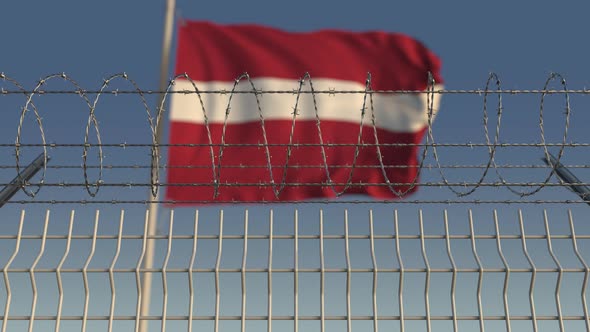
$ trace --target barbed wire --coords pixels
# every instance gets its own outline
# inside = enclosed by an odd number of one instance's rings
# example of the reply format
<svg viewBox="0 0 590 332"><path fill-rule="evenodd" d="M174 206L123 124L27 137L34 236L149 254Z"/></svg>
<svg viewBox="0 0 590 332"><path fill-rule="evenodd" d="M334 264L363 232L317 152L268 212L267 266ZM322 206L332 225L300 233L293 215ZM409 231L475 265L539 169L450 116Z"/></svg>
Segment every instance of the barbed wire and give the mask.
<svg viewBox="0 0 590 332"><path fill-rule="evenodd" d="M265 200L263 198L255 202L247 202L236 200L217 200L213 201L209 199L197 200L172 200L168 199L152 200L147 199L141 200L125 199L97 200L87 200L83 199L75 200L59 199L47 200L13 200L6 202L7 204L20 205L38 204L43 205L59 205L63 204L94 205L111 205L128 204L133 205L162 204L173 206L205 205L211 203L228 205L241 204L260 204L265 205L281 203L282 204L304 205L315 204L327 204L331 205L336 204L355 205L362 204L398 204L411 205L422 204L445 205L467 204L472 205L544 205L552 204L559 205L567 204L569 205L586 204L590 204L590 200L552 199L525 200L503 199L474 199L468 200L446 199L408 199L392 201L393 200L366 199L362 200L356 199L341 200L327 199L303 201L299 200L281 200L280 202L272 200Z"/></svg>
<svg viewBox="0 0 590 332"><path fill-rule="evenodd" d="M422 168L429 169L439 168L448 169L485 169L488 165L479 165L461 164L445 165L425 164ZM118 165L108 164L106 165L87 165L87 169L96 169L101 167L104 169L151 169L151 166L134 164L130 165ZM551 168L547 165L525 164L520 165L508 164L496 165L497 168L516 169L536 169L534 168L544 169ZM209 169L209 166L201 165L159 165L159 169ZM223 165L223 168L256 169L267 169L267 165ZM80 169L81 165L48 165L47 169ZM322 168L324 165L289 165L288 169L313 168ZM402 169L409 168L419 168L419 165L384 165L383 168L398 168ZM590 165L562 164L566 168L590 169ZM356 168L381 168L381 165L357 165ZM16 169L16 165L0 165L0 169ZM344 165L331 165L330 168L350 168L350 165L342 164ZM272 168L281 168L284 166L273 165Z"/></svg>
<svg viewBox="0 0 590 332"><path fill-rule="evenodd" d="M108 94L112 95L137 94L138 90L126 90L118 89L99 91L101 90L36 90L9 90L0 88L0 94L5 95L26 95L35 93L39 95L62 94ZM532 94L582 94L590 94L590 89L573 89L569 90L549 89L503 89L499 90L488 90L486 94L500 94L509 95ZM371 90L337 90L327 90L301 91L300 94L327 94L329 95L338 94L427 94L427 91L419 90ZM285 94L298 95L297 89L291 90L272 90L259 89L255 90L242 90L234 91L233 94ZM487 91L480 89L438 89L432 92L434 94L459 94L482 95ZM198 94L194 91L189 90L171 91L147 90L141 89L142 95L181 94L185 95ZM222 90L199 90L199 94L213 94L228 95L231 91L220 89Z"/></svg>
<svg viewBox="0 0 590 332"><path fill-rule="evenodd" d="M43 187L59 187L82 186L94 198L102 187L149 187L155 197L159 188L170 186L209 186L213 188L212 201L218 197L220 188L230 186L270 187L277 199L285 188L295 186L320 186L329 188L336 197L346 194L349 189L356 186L382 186L398 197L403 197L417 186L447 187L457 198L469 197L481 187L502 187L521 198L535 195L545 187L566 186L560 178L558 184L549 183L555 172L555 165L519 165L497 164L496 156L500 148L529 147L542 148L546 159L550 161L548 148L557 148L556 162L560 163L566 148L589 147L590 143L568 141L571 113L570 94L589 95L587 88L570 90L564 77L557 73L550 74L541 89L503 89L500 78L494 73L490 74L483 89L468 89L456 90L440 89L430 74L426 91L404 90L372 90L372 73L367 73L364 90L315 90L311 74L305 73L293 90L268 90L258 89L255 81L247 73L237 76L231 90L200 90L198 83L185 74L175 76L164 91L143 90L125 72L107 77L98 90L87 90L64 73L49 75L39 80L32 90L5 74L0 72L0 84L7 83L11 88L0 87L0 96L25 95L26 101L20 112L15 143L0 143L0 147L14 148L15 166L0 165L0 169L15 169L19 175L22 165L22 147L42 147L45 161L40 181L32 182L21 181L20 187L29 197L35 197ZM377 94L426 94L427 121L424 143L383 143L379 141L373 96ZM466 142L448 143L436 141L433 125L435 94L477 95L483 98L482 109L484 142ZM103 142L96 109L102 95L136 95L144 109L150 132L148 143ZM78 95L89 110L82 143L57 143L48 141L43 125L43 119L35 102L36 96L51 95ZM189 144L157 144L156 129L163 117L167 100L172 94L195 94L199 100L208 142ZM316 96L324 94L336 97L343 94L362 94L362 107L359 114L357 143L331 143L322 135L320 114ZM522 95L526 94L539 95L539 140L532 142L502 142L501 135L504 95ZM258 119L262 133L260 143L227 143L226 138L229 117L234 111L231 107L233 96L239 94L252 94L256 100ZM266 94L291 94L295 96L288 143L274 143L269 141L266 133L264 110L259 98ZM209 166L197 165L177 166L161 165L161 147L206 147L212 161ZM298 117L298 107L302 95L311 95L319 143L299 143L294 141L294 130ZM545 110L546 96L555 94L563 97L563 121L561 138L558 143L550 143L546 138ZM201 96L206 94L228 95L220 142L213 141L206 108ZM105 148L150 148L150 165L105 165ZM475 164L444 165L441 161L439 147L474 148L486 148L488 156L486 161ZM165 182L160 176L160 170L172 168L209 169L212 175L211 183L174 184ZM224 163L224 150L230 147L256 147L264 149L265 165L235 165ZM260 179L260 183L222 183L220 170L225 168L265 168L268 172L268 179ZM150 169L150 183L107 183L104 179L104 169ZM421 149L417 165L386 165L382 151L382 147L416 147ZM83 148L82 165L47 165L48 148ZM521 182L508 182L501 169L531 168L546 169L547 173L541 181ZM288 169L317 168L328 180L322 183L288 183L287 178ZM301 147L319 147L322 163L315 165L291 165L290 161L293 149ZM82 168L83 183L46 182L47 169ZM326 149L332 147L354 147L351 164L329 165ZM27 112L33 112L42 142L37 144L23 143L24 120ZM376 168L381 170L384 183L354 183L352 179L356 168ZM482 169L476 181L451 181L444 169ZM414 178L408 182L391 181L386 170L392 168L417 169ZM376 148L375 165L359 165L357 159L361 148ZM280 165L272 164L270 147L286 147L285 162ZM419 183L420 176L425 169L437 171L442 181ZM348 168L347 181L333 182L331 169ZM496 124L493 129L488 127L491 119L488 99L495 97ZM51 90L46 88L51 81L62 81L71 86L71 90ZM162 103L150 109L146 95L163 94ZM173 90L175 82L180 79L189 82L193 90ZM97 148L97 165L89 165L88 154L90 148ZM374 144L362 142L363 130L373 131ZM118 80L132 87L127 90L109 88ZM500 181L485 182L492 168ZM90 180L89 169L99 170L95 180ZM239 83L245 83L250 90L237 89ZM588 165L565 165L574 168L590 168ZM561 89L551 89L550 85L556 81ZM90 143L91 132L96 136L96 143ZM435 160L431 163L425 163L429 155ZM218 148L217 156L213 148Z"/></svg>

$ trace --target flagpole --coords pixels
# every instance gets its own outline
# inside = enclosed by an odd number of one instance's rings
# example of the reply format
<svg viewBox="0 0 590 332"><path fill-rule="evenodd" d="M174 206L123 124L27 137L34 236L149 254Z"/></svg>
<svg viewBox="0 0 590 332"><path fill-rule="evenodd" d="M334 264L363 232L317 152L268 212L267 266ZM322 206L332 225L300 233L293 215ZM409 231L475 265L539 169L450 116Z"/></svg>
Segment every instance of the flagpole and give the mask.
<svg viewBox="0 0 590 332"><path fill-rule="evenodd" d="M176 0L166 0L166 4L163 34L160 72L159 91L165 91L168 85L169 73L170 52L173 34L175 8L176 4ZM150 189L148 208L149 215L148 224L148 237L152 237L157 234L158 208L158 198L161 187L159 187L155 196ZM143 317L149 315L149 310L151 298L152 273L143 272L143 276L141 294L141 309L140 316ZM152 269L155 252L155 240L152 238L147 240L144 260L143 265L143 269ZM162 144L162 126L163 120L161 117L157 124L155 135L157 145ZM140 320L139 332L148 332L148 320ZM158 113L163 111L159 109L164 97L163 93L159 94L157 106ZM154 165L156 168L160 165Z"/></svg>

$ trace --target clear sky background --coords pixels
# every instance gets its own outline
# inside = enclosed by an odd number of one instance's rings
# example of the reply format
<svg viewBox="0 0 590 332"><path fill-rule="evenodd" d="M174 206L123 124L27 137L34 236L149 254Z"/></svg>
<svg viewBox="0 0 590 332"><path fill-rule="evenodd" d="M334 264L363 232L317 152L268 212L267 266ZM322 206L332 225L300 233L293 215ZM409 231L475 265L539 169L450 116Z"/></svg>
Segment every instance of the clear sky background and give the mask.
<svg viewBox="0 0 590 332"><path fill-rule="evenodd" d="M590 3L583 1L513 1L501 0L490 2L458 1L308 1L195 1L177 0L177 18L213 21L219 23L256 23L293 31L307 31L325 28L359 31L380 30L405 33L422 41L443 60L442 73L448 90L483 89L490 71L499 75L504 89L542 89L552 71L562 74L571 90L590 88L590 47L587 42L587 19ZM126 1L104 0L99 2L69 1L5 1L0 8L0 71L31 90L44 75L65 72L84 89L99 89L103 79L124 71L144 90L157 90L159 77L164 1ZM572 208L581 233L588 234L587 206L583 204L561 205L468 204L328 205L301 205L309 219L309 234L317 234L317 210L322 208L335 217L335 233L342 232L342 211L347 207L360 220L351 231L366 235L368 209L375 209L376 221L390 226L393 207L400 209L400 216L407 219L407 233L417 233L417 209L424 209L427 231L442 233L442 209L449 209L457 233L467 234L467 209L473 208L477 227L484 233L493 233L492 209L500 209L500 218L508 232L518 233L517 208L523 208L532 233L543 233L542 208L548 208L553 227L567 234L566 209ZM26 233L40 234L45 210L52 209L51 234L65 234L70 209L77 209L76 234L90 234L95 209L100 208L104 221L99 232L110 234L116 232L120 208L127 209L126 233L141 234L143 205L9 204L1 210L0 234L16 234L19 210L27 209ZM102 143L152 143L145 110L137 96L102 96L97 108ZM437 143L484 143L482 95L444 95L433 130ZM89 110L82 100L74 95L36 97L47 142L82 144ZM506 143L540 143L539 112L541 95L536 94L503 95L504 108L500 141ZM24 98L18 95L0 96L0 145L0 166L14 166L14 143ZM148 197L147 187L117 188L103 187L94 199L81 187L65 188L43 187L35 200L142 200ZM547 97L544 110L546 142L561 143L564 129L565 96L561 94ZM572 113L567 142L588 143L588 96L570 95ZM440 162L445 165L485 165L488 160L487 148L439 148ZM149 165L149 148L105 148L105 165ZM497 164L542 165L543 149L530 147L498 149ZM104 183L146 183L150 169L103 170ZM82 162L80 147L50 149L51 165L79 166ZM509 182L544 182L548 169L500 170ZM519 200L518 196L503 187L481 189L461 200ZM48 169L46 182L84 183L81 168ZM456 196L446 188L422 187L412 200L458 200ZM476 182L483 173L481 169L443 170L449 182ZM576 196L563 188L547 187L529 200L577 200ZM566 148L563 163L575 165L588 165L588 148ZM23 126L23 143L40 143L39 129L29 112ZM286 226L277 232L291 231L293 206L274 206L278 223ZM202 209L204 232L216 233L218 206ZM228 223L239 235L244 206L225 207ZM190 234L192 209L179 209L176 226L179 233ZM262 234L266 231L265 221L270 206L249 206ZM491 96L488 106L491 134L496 130L496 96ZM15 241L4 241L0 246L0 267L5 263ZM44 263L48 267L55 267L63 252L63 241ZM442 182L437 169L424 170L422 182ZM29 266L40 244L33 241L20 266ZM27 148L21 152L24 164L41 152L40 148ZM55 290L48 290L45 311L55 312ZM1 168L0 182L9 182L15 175L15 168ZM73 86L55 79L46 88L71 90ZM14 309L25 316L31 303L24 300ZM590 181L590 172L576 167L575 172L582 180ZM97 149L90 149L88 164L97 165ZM136 248L127 251L128 266L133 266ZM155 96L146 96L149 110L155 110ZM113 243L109 242L103 258L107 266ZM111 88L129 89L130 85L118 80ZM472 308L472 292L465 295L465 308ZM21 191L12 200L33 201ZM26 279L16 290L31 293ZM186 254L179 254L177 264L186 267ZM86 255L68 263L80 268ZM493 170L486 178L486 182L499 181ZM90 181L97 180L98 170L90 169ZM0 81L0 88L15 89L10 83ZM491 301L489 306L502 311L501 304ZM435 164L431 150L425 164ZM560 90L559 80L548 86ZM67 304L76 312L78 301ZM534 188L515 187L524 192ZM162 208L161 215L165 216L170 211ZM384 234L393 232L388 228L382 228ZM466 259L467 265L473 266L473 260ZM527 262L519 256L521 267ZM104 304L108 306L109 298L105 295ZM546 253L543 262L551 262Z"/></svg>

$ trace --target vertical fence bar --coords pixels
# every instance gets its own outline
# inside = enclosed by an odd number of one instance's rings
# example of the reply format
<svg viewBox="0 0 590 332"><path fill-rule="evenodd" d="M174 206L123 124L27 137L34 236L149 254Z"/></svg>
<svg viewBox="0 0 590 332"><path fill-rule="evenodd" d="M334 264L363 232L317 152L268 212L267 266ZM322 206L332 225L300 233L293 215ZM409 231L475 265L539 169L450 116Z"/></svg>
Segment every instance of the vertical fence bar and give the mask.
<svg viewBox="0 0 590 332"><path fill-rule="evenodd" d="M373 213L372 208L369 212L370 243L373 274L373 287L372 291L373 309L373 323L374 331L377 332L378 330L378 321L377 298L377 283L378 269L375 252L374 233L373 217Z"/></svg>
<svg viewBox="0 0 590 332"><path fill-rule="evenodd" d="M188 321L188 332L192 332L193 319L194 301L194 287L193 282L194 282L193 278L194 264L196 257L197 248L198 232L199 212L197 209L195 212L195 217L193 231L193 245L192 250L188 272L189 292L189 298Z"/></svg>
<svg viewBox="0 0 590 332"><path fill-rule="evenodd" d="M64 295L61 271L70 250L72 235L73 225L75 212L72 209L71 213L68 231L68 233L65 251L56 269L56 276L58 288L58 304L56 320L55 327L55 331L57 332L60 330L61 316L62 316L63 300Z"/></svg>
<svg viewBox="0 0 590 332"><path fill-rule="evenodd" d="M457 269L456 264L453 257L451 247L447 210L445 208L444 213L444 220L445 234L447 253L449 257L451 263L452 269L451 294L450 293L451 299L451 308L453 324L453 330L456 332L458 331L458 324L456 310L456 289Z"/></svg>
<svg viewBox="0 0 590 332"><path fill-rule="evenodd" d="M269 242L268 265L268 278L267 282L268 290L268 319L267 324L268 328L268 332L272 332L272 284L273 286L272 279L272 275L273 243L273 211L271 208L269 219Z"/></svg>
<svg viewBox="0 0 590 332"><path fill-rule="evenodd" d="M549 225L548 218L546 210L543 211L545 225L545 229L547 237L547 241L548 249L553 261L557 265L558 269L558 276L556 284L555 294L555 298L558 317L559 324L561 332L565 331L563 320L562 307L561 309L560 292L563 273L563 269L553 250L552 243L551 235Z"/></svg>
<svg viewBox="0 0 590 332"><path fill-rule="evenodd" d="M405 330L404 314L403 299L404 273L404 267L400 249L400 237L398 223L399 225L398 218L398 211L394 209L394 220L395 238L395 242L397 254L397 258L400 266L399 282L398 291L399 309L400 315L400 332L404 332Z"/></svg>
<svg viewBox="0 0 590 332"><path fill-rule="evenodd" d="M294 213L294 332L299 332L299 282L298 278L299 272L299 264L298 260L299 256L299 248L298 243L299 239L298 224L298 210L296 209Z"/></svg>
<svg viewBox="0 0 590 332"><path fill-rule="evenodd" d="M425 301L425 309L427 329L428 332L432 331L431 322L430 306L429 295L430 284L431 270L425 247L424 235L423 218L422 210L420 208L419 213L420 240L421 244L421 251L426 268L425 285L424 297Z"/></svg>
<svg viewBox="0 0 590 332"><path fill-rule="evenodd" d="M324 230L323 215L323 211L324 210L320 209L319 221L320 233L319 238L320 244L319 242L320 248L320 331L323 332L325 331L325 272L324 249Z"/></svg>
<svg viewBox="0 0 590 332"><path fill-rule="evenodd" d="M482 299L481 293L483 280L483 267L481 261L477 252L473 220L472 210L470 208L468 212L469 218L470 233L471 245L472 251L478 266L478 275L477 298L478 311L479 317L479 321L480 331L484 332L485 328L484 321L483 316L484 318Z"/></svg>
<svg viewBox="0 0 590 332"><path fill-rule="evenodd" d="M531 257L528 252L526 242L526 237L524 227L524 223L522 215L522 210L519 209L518 213L519 217L519 221L521 233L522 245L523 251L528 262L532 268L532 272L530 285L529 290L529 296L531 315L533 327L533 331L536 332L538 331L537 319L536 314L534 299L534 290L537 270L535 265Z"/></svg>
<svg viewBox="0 0 590 332"><path fill-rule="evenodd" d="M170 213L169 227L167 248L167 252L164 261L162 269L162 277L163 295L162 314L161 331L166 332L167 307L168 301L168 294L167 273L167 269L171 253L172 243L173 226L174 220L174 210L171 210Z"/></svg>
<svg viewBox="0 0 590 332"><path fill-rule="evenodd" d="M494 210L493 212L496 234L497 246L498 252L504 266L505 270L505 275L503 289L503 301L505 317L506 328L507 332L511 332L510 314L508 300L508 290L510 274L510 268L506 259L504 255L503 250L501 244L501 238L498 219L497 210Z"/></svg>
<svg viewBox="0 0 590 332"><path fill-rule="evenodd" d="M34 261L30 269L30 278L32 287L33 295L32 303L31 308L31 315L29 323L28 331L32 332L33 330L35 318L35 314L38 296L38 292L35 277L35 270L37 265L44 253L47 235L49 219L50 211L47 209L46 213L41 244L40 250L38 255Z"/></svg>
<svg viewBox="0 0 590 332"><path fill-rule="evenodd" d="M114 269L117 261L120 254L122 235L123 231L124 215L124 210L121 210L119 226L117 237L116 251L111 264L109 268L109 277L111 293L111 300L109 316L108 321L108 331L112 332L112 330L116 300L116 287L114 277Z"/></svg>
<svg viewBox="0 0 590 332"><path fill-rule="evenodd" d="M91 249L82 271L84 287L85 290L84 305L82 323L82 332L85 332L87 324L89 303L90 291L88 279L88 267L94 255L96 247L97 235L100 211L96 210L94 226L93 234L92 238Z"/></svg>
<svg viewBox="0 0 590 332"><path fill-rule="evenodd" d="M15 246L13 253L8 260L3 269L3 274L6 291L7 295L5 304L3 322L2 328L2 332L7 332L7 326L12 297L12 292L10 284L9 276L8 272L12 263L18 254L19 253L23 228L25 215L25 211L26 210L22 209L18 229Z"/></svg>
<svg viewBox="0 0 590 332"><path fill-rule="evenodd" d="M217 254L216 263L214 271L215 275L215 289L216 293L215 306L214 329L215 332L219 332L219 328L220 296L220 267L222 251L223 223L223 210L220 210L219 223L219 230L218 247Z"/></svg>
<svg viewBox="0 0 590 332"><path fill-rule="evenodd" d="M586 325L586 329L590 332L590 320L588 310L586 293L590 274L590 267L585 260L578 250L577 239L571 210L568 210L568 215L570 228L572 236L572 243L575 253L577 257L584 267L585 272L583 284L581 292L581 298L584 314L584 318Z"/></svg>
<svg viewBox="0 0 590 332"><path fill-rule="evenodd" d="M350 332L352 331L352 325L351 298L351 280L352 276L351 271L350 253L349 246L349 229L348 214L348 210L345 210L344 221L345 248L346 270L346 309L347 331Z"/></svg>
<svg viewBox="0 0 590 332"><path fill-rule="evenodd" d="M243 251L241 269L241 289L242 293L241 304L241 331L244 332L246 331L246 290L247 292L246 285L246 274L248 247L248 211L246 209L244 219L244 234Z"/></svg>
<svg viewBox="0 0 590 332"><path fill-rule="evenodd" d="M142 242L142 247L139 259L137 264L135 268L135 276L137 296L136 311L135 327L135 331L138 332L140 327L141 315L142 293L141 275L140 270L145 256L148 230L149 214L149 210L146 210L145 218L144 222Z"/></svg>

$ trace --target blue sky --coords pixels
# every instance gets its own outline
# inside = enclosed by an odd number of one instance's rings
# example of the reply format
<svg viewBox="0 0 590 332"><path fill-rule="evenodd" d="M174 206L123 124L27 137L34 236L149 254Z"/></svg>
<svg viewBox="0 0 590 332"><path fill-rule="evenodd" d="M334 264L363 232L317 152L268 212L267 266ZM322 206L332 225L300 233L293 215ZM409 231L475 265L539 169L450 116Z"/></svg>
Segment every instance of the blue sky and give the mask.
<svg viewBox="0 0 590 332"><path fill-rule="evenodd" d="M306 31L324 28L402 32L421 40L443 60L442 72L447 89L483 89L489 73L498 73L504 89L541 89L552 71L564 76L570 89L590 88L590 47L587 42L587 15L590 3L582 1L516 1L500 0L491 2L457 1L339 1L327 2L304 0L293 2L266 1L204 2L177 0L177 16L187 19L206 20L222 23L256 23L294 31ZM103 79L124 71L143 89L158 89L164 1L114 1L86 2L72 1L7 1L1 6L0 33L0 70L31 90L40 78L50 74L65 72L85 89L99 89ZM465 222L466 210L472 208L481 220L482 231L492 232L491 210L498 207L509 229L516 232L516 209L520 207L535 221L531 225L539 233L544 232L540 220L542 208L548 207L556 228L566 230L565 210L571 207L587 235L587 205L486 205L466 204L448 205L400 204L395 206L414 222L408 229L415 232L417 209L422 207L435 232L440 231L442 210L448 208L460 221L457 232L468 232ZM128 209L127 231L138 234L142 225L143 205L59 205L31 204L5 206L0 214L5 220L0 233L15 234L20 209L25 208L29 217L28 232L38 234L45 209L52 208L52 216L61 221L52 226L52 233L64 234L70 209L78 209L78 233L89 234L95 209L100 207L106 222L102 232L113 234L121 207ZM102 140L107 143L150 143L145 111L136 96L103 96L97 110ZM443 97L440 113L433 128L437 142L451 143L484 142L482 122L482 96L458 94ZM36 101L40 109L47 141L59 143L83 143L88 109L80 99L72 95L39 97ZM539 118L540 95L503 95L502 142L534 143L540 141ZM572 114L567 142L588 143L587 123L590 119L587 96L573 94L570 98ZM0 123L0 144L12 144L16 136L23 96L0 96L0 110L6 115ZM559 143L563 135L565 102L564 95L547 96L544 112L547 142ZM439 148L441 164L486 164L488 154L486 148ZM496 157L499 164L541 164L542 149L525 147L500 149ZM105 165L149 165L149 149L106 149ZM44 187L36 200L92 200L83 188ZM145 182L150 174L147 169L134 170L105 170L103 176L106 183L125 181ZM147 198L147 187L126 189L102 188L96 199L108 200L115 198L141 200ZM81 148L59 148L50 151L52 165L81 165ZM543 182L547 170L502 170L509 182ZM81 169L48 169L47 182L83 182ZM458 198L446 188L423 187L411 200L454 200ZM465 199L515 200L520 198L504 188L481 189ZM375 208L378 220L391 220L392 206L367 204L362 206L345 206L366 217L367 209ZM563 188L546 188L530 199L565 200L578 198ZM567 148L563 163L588 165L587 147ZM23 143L41 143L33 115L28 113L24 126ZM476 181L483 170L444 170L450 181ZM14 165L14 148L3 146L0 150L0 165ZM215 232L218 207L204 208L204 214L211 222L209 230ZM340 216L343 206L313 206L305 211L311 216L321 207ZM488 105L491 133L496 125L496 97ZM441 182L438 170L432 169L424 172L422 181ZM294 206L275 207L283 220L288 220ZM0 181L7 182L14 176L14 169L0 169ZM228 218L241 218L243 207L228 207ZM23 160L30 160L41 151L37 148L23 150ZM261 221L270 207L250 207ZM55 80L48 88L71 89L71 85ZM590 181L590 171L575 169L580 178ZM353 226L358 233L367 233L366 223ZM190 221L181 224L179 232L190 232ZM154 110L155 96L147 96L148 107ZM485 182L497 181L499 177L492 171ZM96 150L91 150L89 162L96 164ZM112 88L130 88L123 82L117 82ZM20 192L13 200L31 200ZM178 216L188 216L193 210L184 208ZM90 180L94 181L99 173L90 169ZM10 89L14 87L0 81L0 87ZM426 163L432 164L434 160L430 152ZM562 88L558 80L549 87ZM1 245L11 248L12 242Z"/></svg>
<svg viewBox="0 0 590 332"><path fill-rule="evenodd" d="M221 23L252 22L298 31L322 28L338 28L354 30L367 30L374 29L404 32L422 40L444 59L444 73L451 87L480 85L489 71L496 71L516 88L538 83L546 77L547 71L558 71L566 75L572 83L584 84L585 71L579 67L589 53L582 43L572 43L584 36L585 2L569 2L567 6L548 1L528 2L497 1L493 3L477 4L469 1L404 3L367 0L361 9L357 3L301 1L289 4L266 1L237 2L225 4L178 1L178 15L187 18L210 20ZM1 24L4 32L2 63L8 66L4 71L14 73L24 81L37 79L43 73L60 68L73 75L79 74L90 82L111 73L124 70L149 86L150 82L157 82L157 72L146 68L158 66L162 20L163 2L159 1L107 1L92 5L84 5L74 1L59 1L54 3L36 2L32 10L32 3L12 2L3 6L4 18Z"/></svg>

